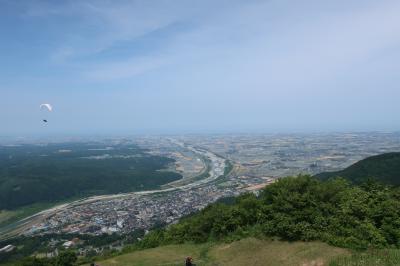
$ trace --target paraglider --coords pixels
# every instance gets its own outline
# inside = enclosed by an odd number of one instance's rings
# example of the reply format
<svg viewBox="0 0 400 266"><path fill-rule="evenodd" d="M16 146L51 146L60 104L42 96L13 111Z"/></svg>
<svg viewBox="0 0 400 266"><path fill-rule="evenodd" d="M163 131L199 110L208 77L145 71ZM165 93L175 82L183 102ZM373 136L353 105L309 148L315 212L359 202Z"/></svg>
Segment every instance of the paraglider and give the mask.
<svg viewBox="0 0 400 266"><path fill-rule="evenodd" d="M50 104L46 103L40 105L40 109L42 109L44 107L49 111L51 112L53 108L52 107Z"/></svg>
<svg viewBox="0 0 400 266"><path fill-rule="evenodd" d="M48 104L49 103L45 103L40 105L40 110L43 110L47 112L52 112L53 108L52 105ZM41 120L45 123L48 123L48 119L46 118Z"/></svg>

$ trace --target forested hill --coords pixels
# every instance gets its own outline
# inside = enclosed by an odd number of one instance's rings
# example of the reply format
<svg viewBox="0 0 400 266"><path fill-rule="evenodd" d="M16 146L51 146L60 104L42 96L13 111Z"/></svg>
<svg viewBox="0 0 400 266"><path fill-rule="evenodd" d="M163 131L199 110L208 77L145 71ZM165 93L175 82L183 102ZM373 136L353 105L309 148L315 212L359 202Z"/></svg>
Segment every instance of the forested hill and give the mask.
<svg viewBox="0 0 400 266"><path fill-rule="evenodd" d="M173 160L165 157L152 155L133 144L120 144L89 142L87 143L66 143L42 145L30 145L0 146L0 209L11 209L39 202L45 203L93 195L109 194L159 188L160 185L182 178L180 174L165 170Z"/></svg>
<svg viewBox="0 0 400 266"><path fill-rule="evenodd" d="M360 184L364 182L369 179L373 179L380 182L387 184L394 185L400 185L400 152L395 152L391 153L387 153L375 156L369 157L356 163L345 169L341 171L321 173L315 176L322 179L327 179L333 177L342 177L347 179L356 184Z"/></svg>
<svg viewBox="0 0 400 266"><path fill-rule="evenodd" d="M248 237L277 237L281 239L293 241L300 240L304 241L319 240L337 246L360 249L372 247L400 247L400 188L387 186L372 182L361 186L353 185L348 181L340 178L324 181L308 176L282 178L265 188L258 197L251 194L246 194L236 198L235 204L212 204L198 213L164 229L149 232L139 244L144 248L156 247L160 245L190 242L199 243L222 240L227 241L240 239Z"/></svg>

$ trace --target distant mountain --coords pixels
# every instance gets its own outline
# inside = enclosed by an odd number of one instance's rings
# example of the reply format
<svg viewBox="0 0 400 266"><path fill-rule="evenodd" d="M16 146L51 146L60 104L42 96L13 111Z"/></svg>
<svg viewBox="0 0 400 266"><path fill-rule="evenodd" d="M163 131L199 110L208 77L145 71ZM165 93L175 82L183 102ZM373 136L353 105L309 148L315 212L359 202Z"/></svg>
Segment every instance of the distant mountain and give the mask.
<svg viewBox="0 0 400 266"><path fill-rule="evenodd" d="M387 153L375 156L369 157L356 163L345 169L340 171L332 172L323 172L315 176L322 179L327 179L333 177L339 176L348 179L354 183L359 184L369 179L373 179L381 182L386 184L395 185L400 185L400 152L395 152L391 153Z"/></svg>

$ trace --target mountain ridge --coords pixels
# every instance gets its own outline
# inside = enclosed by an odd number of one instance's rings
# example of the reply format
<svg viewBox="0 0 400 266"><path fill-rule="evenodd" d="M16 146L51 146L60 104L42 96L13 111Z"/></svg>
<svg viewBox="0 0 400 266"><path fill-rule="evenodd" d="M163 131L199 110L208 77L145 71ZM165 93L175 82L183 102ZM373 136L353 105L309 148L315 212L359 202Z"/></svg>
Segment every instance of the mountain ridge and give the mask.
<svg viewBox="0 0 400 266"><path fill-rule="evenodd" d="M350 181L355 184L360 184L369 180L373 180L389 185L400 186L400 152L391 152L368 157L359 161L352 165L342 170L333 172L323 172L314 176L320 179L324 180L335 177L341 177L346 179Z"/></svg>

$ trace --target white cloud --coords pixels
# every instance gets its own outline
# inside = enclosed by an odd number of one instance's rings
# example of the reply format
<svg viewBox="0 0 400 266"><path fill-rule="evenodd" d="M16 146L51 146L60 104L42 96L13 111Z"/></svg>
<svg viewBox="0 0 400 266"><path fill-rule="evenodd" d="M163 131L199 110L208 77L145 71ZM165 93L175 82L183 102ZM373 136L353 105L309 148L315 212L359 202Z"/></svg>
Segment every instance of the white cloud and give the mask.
<svg viewBox="0 0 400 266"><path fill-rule="evenodd" d="M311 127L319 124L326 125L356 124L360 120L367 124L369 117L376 116L383 120L382 124L391 125L399 108L396 99L400 98L398 87L400 28L400 3L396 1L316 1L273 0L269 1L135 1L72 1L60 6L51 6L31 13L31 19L45 21L53 19L58 32L52 32L44 38L56 35L49 50L52 61L47 67L43 61L45 77L35 84L44 91L47 85L55 94L65 90L62 100L69 103L81 100L86 108L86 98L96 99L90 105L88 117L98 117L100 122L105 115L124 124L132 117L132 123L146 125L162 122L168 128L185 121L194 126L201 120L203 124L218 127L220 123L249 126L305 124ZM121 110L102 110L110 101L121 106ZM170 30L169 25L184 24L184 30ZM30 80L26 79L24 87L31 88ZM93 90L100 87L113 89Z"/></svg>
<svg viewBox="0 0 400 266"><path fill-rule="evenodd" d="M191 19L197 11L193 5L186 1L176 1L173 5L168 1L102 1L87 0L83 1L75 1L57 2L53 4L46 2L35 2L35 4L29 5L24 15L36 19L39 17L48 17L52 18L57 22L58 19L68 19L80 25L67 26L63 30L67 29L67 32L61 32L65 35L62 46L53 51L51 58L58 58L61 54L64 60L69 56L84 56L96 54L111 48L115 45L122 41L133 40L157 30L162 29L174 23L182 20ZM74 51L70 53L65 53L65 50Z"/></svg>
<svg viewBox="0 0 400 266"><path fill-rule="evenodd" d="M400 4L394 1L378 2L347 10L343 8L334 12L324 10L319 14L296 5L291 8L290 1L255 2L213 11L206 15L207 9L194 11L192 7L182 4L175 10L163 1L135 4L113 5L110 1L101 3L89 1L81 5L81 15L85 17L85 22L102 28L101 33L94 40L86 39L91 47L63 48L55 57L68 57L80 52L83 54L100 52L113 47L117 43L124 40L131 40L175 22L189 20L188 14L197 16L191 20L198 19L195 27L189 31L175 33L174 42L163 46L156 51L151 51L146 59L129 57L118 61L90 63L85 67L90 69L86 76L91 79L104 81L135 76L163 66L167 63L186 66L188 70L213 69L223 75L241 75L242 83L258 81L259 83L289 85L285 88L289 90L291 86L318 82L318 80L333 78L383 49L399 42L400 33ZM160 53L170 55L160 61L159 57ZM281 16L277 16L278 10L286 10Z"/></svg>
<svg viewBox="0 0 400 266"><path fill-rule="evenodd" d="M120 62L110 63L100 65L96 65L91 68L84 73L84 77L85 77L92 81L96 81L100 82L131 78L142 74L151 71L155 70L161 67L166 65L168 60L164 58L140 57L142 58L134 58Z"/></svg>

